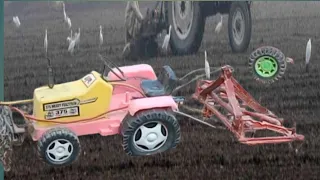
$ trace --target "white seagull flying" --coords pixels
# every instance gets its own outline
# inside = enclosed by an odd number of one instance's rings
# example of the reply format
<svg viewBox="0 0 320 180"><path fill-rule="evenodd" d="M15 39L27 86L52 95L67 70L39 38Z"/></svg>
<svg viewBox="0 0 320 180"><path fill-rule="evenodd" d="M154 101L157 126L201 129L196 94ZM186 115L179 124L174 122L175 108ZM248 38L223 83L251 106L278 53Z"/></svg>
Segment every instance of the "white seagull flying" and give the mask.
<svg viewBox="0 0 320 180"><path fill-rule="evenodd" d="M209 63L207 59L207 53L205 50L204 54L205 52L205 70L206 78L209 79L210 79L210 67Z"/></svg>
<svg viewBox="0 0 320 180"><path fill-rule="evenodd" d="M221 18L219 23L217 25L215 29L215 32L218 33L220 32L222 28L223 17L224 16L220 15Z"/></svg>
<svg viewBox="0 0 320 180"><path fill-rule="evenodd" d="M306 64L306 71L308 71L309 65L311 54L311 39L309 39L306 46L305 62Z"/></svg>
<svg viewBox="0 0 320 180"><path fill-rule="evenodd" d="M75 40L73 39L72 38L69 44L68 51L72 54L73 54L75 45Z"/></svg>
<svg viewBox="0 0 320 180"><path fill-rule="evenodd" d="M103 38L102 27L101 24L99 28L100 28L99 41L99 47L100 49L103 43Z"/></svg>
<svg viewBox="0 0 320 180"><path fill-rule="evenodd" d="M162 49L166 51L167 53L167 50L169 43L171 35L171 28L172 28L170 24L169 29L169 30L168 34L165 35L164 40L162 45Z"/></svg>
<svg viewBox="0 0 320 180"><path fill-rule="evenodd" d="M13 19L13 21L16 27L19 28L21 24L18 16L14 16Z"/></svg>
<svg viewBox="0 0 320 180"><path fill-rule="evenodd" d="M67 21L67 17L65 9L65 4L66 3L62 2L63 9L64 21L68 22Z"/></svg>
<svg viewBox="0 0 320 180"><path fill-rule="evenodd" d="M71 20L68 16L66 19L66 21L68 25L68 26L70 30L72 26Z"/></svg>
<svg viewBox="0 0 320 180"><path fill-rule="evenodd" d="M69 44L72 39L72 28L70 31L70 36L67 37L67 42L68 40Z"/></svg>
<svg viewBox="0 0 320 180"><path fill-rule="evenodd" d="M44 46L46 54L47 54L48 43L47 34L47 29L45 29L45 35L44 42Z"/></svg>
<svg viewBox="0 0 320 180"><path fill-rule="evenodd" d="M73 38L71 33L71 36L66 39L70 42L69 43L68 51L71 52L72 55L74 51L74 47L77 45L79 49L80 37L80 27L78 31L79 32L74 33L74 34Z"/></svg>
<svg viewBox="0 0 320 180"><path fill-rule="evenodd" d="M79 49L80 39L80 26L78 29L78 32L75 33L75 44L76 44L78 49Z"/></svg>

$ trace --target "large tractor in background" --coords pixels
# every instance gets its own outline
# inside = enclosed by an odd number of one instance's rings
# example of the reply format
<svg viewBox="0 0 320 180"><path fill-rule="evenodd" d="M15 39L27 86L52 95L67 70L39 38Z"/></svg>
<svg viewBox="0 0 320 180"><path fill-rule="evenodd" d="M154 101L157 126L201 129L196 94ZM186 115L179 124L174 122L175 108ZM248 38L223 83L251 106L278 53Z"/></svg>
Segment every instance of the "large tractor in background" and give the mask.
<svg viewBox="0 0 320 180"><path fill-rule="evenodd" d="M203 37L205 27L206 17L208 17L220 13L221 15L228 14L228 31L229 41L232 51L236 53L240 53L246 51L249 45L251 37L252 22L251 17L251 12L250 10L252 2L248 1L169 1L165 1L164 6L166 23L172 26L170 42L171 52L176 55L183 55L196 53L200 47Z"/></svg>

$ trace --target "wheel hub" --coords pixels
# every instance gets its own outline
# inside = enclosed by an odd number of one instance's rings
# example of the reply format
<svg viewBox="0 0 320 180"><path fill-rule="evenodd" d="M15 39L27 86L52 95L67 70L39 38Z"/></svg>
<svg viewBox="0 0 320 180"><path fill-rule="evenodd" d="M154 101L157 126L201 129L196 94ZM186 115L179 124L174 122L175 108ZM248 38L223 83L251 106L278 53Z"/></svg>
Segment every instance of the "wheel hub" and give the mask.
<svg viewBox="0 0 320 180"><path fill-rule="evenodd" d="M63 147L59 147L57 150L58 153L62 153L65 149Z"/></svg>
<svg viewBox="0 0 320 180"><path fill-rule="evenodd" d="M72 155L73 151L73 147L70 141L69 141L65 139L58 139L53 141L49 144L49 145L46 150L47 157L52 161L56 163L61 162L66 160Z"/></svg>
<svg viewBox="0 0 320 180"><path fill-rule="evenodd" d="M236 43L237 44L241 44L242 41L244 36L244 25L245 27L244 20L244 16L240 10L241 9L237 9L236 13L233 15L232 22L233 20L232 26L232 30L234 39Z"/></svg>
<svg viewBox="0 0 320 180"><path fill-rule="evenodd" d="M257 74L263 77L268 78L273 76L277 73L278 69L278 65L276 59L272 57L268 56L262 56L256 61L255 66L255 70Z"/></svg>
<svg viewBox="0 0 320 180"><path fill-rule="evenodd" d="M271 71L273 67L272 66L272 62L268 61L263 61L261 64L261 69L265 71Z"/></svg>
<svg viewBox="0 0 320 180"><path fill-rule="evenodd" d="M238 33L241 29L241 23L238 19L236 22L236 29Z"/></svg>
<svg viewBox="0 0 320 180"><path fill-rule="evenodd" d="M162 147L165 143L167 139L168 135L168 131L167 129L162 123L158 122L148 122L138 128L134 134L133 138L134 140L134 146L138 149L145 152L154 151Z"/></svg>
<svg viewBox="0 0 320 180"><path fill-rule="evenodd" d="M181 9L180 13L182 14L186 13L184 12L186 8L185 1L182 1L180 6L181 8Z"/></svg>
<svg viewBox="0 0 320 180"><path fill-rule="evenodd" d="M190 1L173 1L172 4L172 11L173 23L173 27L177 35L180 39L185 39L188 35L190 32L192 26L193 16L193 3Z"/></svg>
<svg viewBox="0 0 320 180"><path fill-rule="evenodd" d="M154 141L157 139L157 134L155 133L151 133L147 135L147 139L149 142L153 142Z"/></svg>

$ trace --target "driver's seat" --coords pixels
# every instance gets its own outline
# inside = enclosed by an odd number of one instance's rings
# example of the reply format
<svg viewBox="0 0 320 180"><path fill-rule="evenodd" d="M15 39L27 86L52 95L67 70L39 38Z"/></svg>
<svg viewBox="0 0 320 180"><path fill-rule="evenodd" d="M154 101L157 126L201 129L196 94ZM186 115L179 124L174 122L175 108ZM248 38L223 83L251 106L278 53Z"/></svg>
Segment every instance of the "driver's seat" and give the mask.
<svg viewBox="0 0 320 180"><path fill-rule="evenodd" d="M171 68L170 66L163 66L163 70L161 74L158 76L157 80L142 80L141 83L141 88L146 95L147 97L151 97L162 96L171 94L172 91L175 87L177 82L177 78L174 72Z"/></svg>

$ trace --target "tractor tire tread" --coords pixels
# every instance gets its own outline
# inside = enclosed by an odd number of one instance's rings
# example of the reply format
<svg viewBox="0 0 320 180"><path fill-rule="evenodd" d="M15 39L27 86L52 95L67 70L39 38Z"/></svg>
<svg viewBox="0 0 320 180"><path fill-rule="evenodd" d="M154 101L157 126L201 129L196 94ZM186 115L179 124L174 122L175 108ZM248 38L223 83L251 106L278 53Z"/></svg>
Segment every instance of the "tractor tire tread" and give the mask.
<svg viewBox="0 0 320 180"><path fill-rule="evenodd" d="M79 140L79 139L75 133L70 130L66 128L58 127L54 128L53 128L44 133L38 142L37 151L37 153L40 159L45 162L53 166L66 166L70 164L76 160L79 155L81 151L81 146ZM76 153L72 155L73 157L64 163L62 164L53 164L46 160L45 153L46 146L47 146L55 139L68 139L73 145L74 151L76 151Z"/></svg>
<svg viewBox="0 0 320 180"><path fill-rule="evenodd" d="M155 119L160 119L168 125L172 127L171 128L175 132L167 132L170 134L174 133L173 134L173 138L171 139L170 146L163 149L161 147L159 150L146 155L150 155L163 152L167 150L172 148L176 148L177 145L180 141L180 127L178 122L173 114L167 110L157 109L154 109L150 110L146 110L139 112L134 116L131 116L129 113L122 122L121 126L120 127L120 132L123 137L123 141L122 145L124 150L127 155L134 156L138 156L145 155L145 154L141 153L137 153L131 146L131 140L133 137L135 131L143 124L149 121L153 121Z"/></svg>
<svg viewBox="0 0 320 180"><path fill-rule="evenodd" d="M270 46L265 46L261 47L252 52L249 59L249 68L253 75L255 80L256 80L265 84L270 84L275 82L282 78L284 76L286 69L287 66L286 59L285 55L278 49L274 47ZM268 55L273 57L276 59L279 68L277 73L271 78L263 78L258 75L255 70L255 63L259 57L266 56L264 55Z"/></svg>

